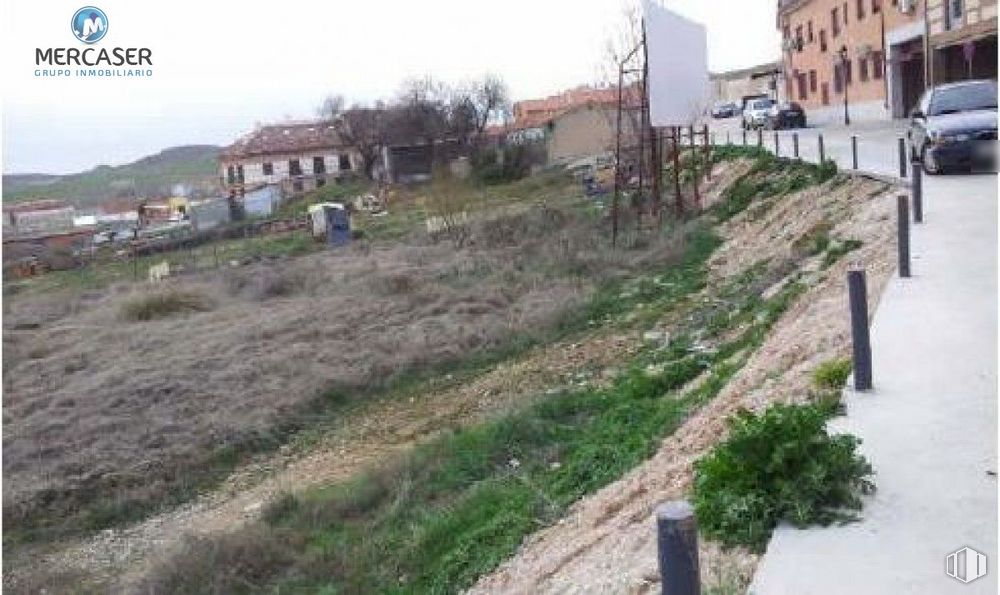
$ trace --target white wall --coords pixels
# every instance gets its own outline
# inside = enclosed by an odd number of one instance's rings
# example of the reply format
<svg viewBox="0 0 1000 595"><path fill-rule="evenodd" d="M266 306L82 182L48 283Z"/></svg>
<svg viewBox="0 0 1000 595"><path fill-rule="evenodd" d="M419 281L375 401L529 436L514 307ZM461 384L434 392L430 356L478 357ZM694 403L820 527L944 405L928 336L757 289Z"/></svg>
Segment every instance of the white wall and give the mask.
<svg viewBox="0 0 1000 595"><path fill-rule="evenodd" d="M358 172L363 164L359 154L355 151L345 150L339 151L315 152L306 152L298 154L287 154L263 156L254 156L241 160L225 161L220 164L220 174L224 182L228 182L228 167L242 165L244 169L244 181L245 185L268 184L276 184L290 177L289 160L298 158L302 176L309 176L314 175L313 166L313 157L323 157L325 162L326 174L336 176L342 173L339 168L340 154L348 154L351 164L351 172ZM271 175L263 175L263 163L271 163L273 170Z"/></svg>

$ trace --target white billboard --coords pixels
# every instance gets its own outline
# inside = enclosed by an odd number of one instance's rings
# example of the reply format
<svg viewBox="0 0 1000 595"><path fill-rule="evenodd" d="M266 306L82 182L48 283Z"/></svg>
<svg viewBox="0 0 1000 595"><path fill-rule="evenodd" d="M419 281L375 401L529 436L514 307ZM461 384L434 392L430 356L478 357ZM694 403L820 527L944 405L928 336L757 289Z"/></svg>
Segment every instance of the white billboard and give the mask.
<svg viewBox="0 0 1000 595"><path fill-rule="evenodd" d="M655 0L643 0L643 10L648 62L648 88L650 119L652 126L660 127L692 125L704 112L710 99L710 89L707 56L707 37L705 27L666 9Z"/></svg>

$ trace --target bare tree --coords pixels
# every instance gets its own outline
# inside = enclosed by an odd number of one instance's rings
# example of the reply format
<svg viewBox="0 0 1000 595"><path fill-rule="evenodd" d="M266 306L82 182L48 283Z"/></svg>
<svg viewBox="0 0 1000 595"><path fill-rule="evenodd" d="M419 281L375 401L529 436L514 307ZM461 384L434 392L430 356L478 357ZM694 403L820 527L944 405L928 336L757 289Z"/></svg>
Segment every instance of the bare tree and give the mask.
<svg viewBox="0 0 1000 595"><path fill-rule="evenodd" d="M499 75L487 73L482 79L470 82L463 88L462 99L469 107L471 112L474 116L474 130L480 136L491 121L506 121L510 114L511 109L508 86Z"/></svg>
<svg viewBox="0 0 1000 595"><path fill-rule="evenodd" d="M375 166L378 161L382 147L387 143L386 123L388 119L385 106L380 103L370 106L356 104L345 110L345 102L342 96L335 95L325 99L320 110L323 117L333 123L336 133L344 143L358 151L361 157L364 174L368 179L373 179Z"/></svg>
<svg viewBox="0 0 1000 595"><path fill-rule="evenodd" d="M474 203L474 193L466 181L448 166L438 165L433 170L432 181L426 203L428 212L427 227L428 233L435 238L446 237L456 249L463 247L469 238L469 213Z"/></svg>

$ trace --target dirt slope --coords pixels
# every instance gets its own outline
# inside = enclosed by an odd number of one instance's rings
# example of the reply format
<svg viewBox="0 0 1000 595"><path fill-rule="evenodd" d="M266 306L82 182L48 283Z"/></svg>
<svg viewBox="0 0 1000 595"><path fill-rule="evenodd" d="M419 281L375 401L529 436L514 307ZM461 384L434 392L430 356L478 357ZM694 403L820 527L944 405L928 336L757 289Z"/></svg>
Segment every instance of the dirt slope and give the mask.
<svg viewBox="0 0 1000 595"><path fill-rule="evenodd" d="M762 216L752 208L728 223L723 230L727 241L712 260L713 275L724 278L766 257L780 258L796 240L824 220L836 221L830 235L864 241L863 247L824 272L815 259L807 267L812 284L776 325L765 343L715 400L698 411L675 433L664 441L654 457L618 481L578 503L561 523L536 534L524 544L516 556L491 575L482 578L470 593L645 593L659 590L653 509L662 502L683 497L690 486L692 464L725 433L725 420L739 408L759 409L773 402L803 401L809 390L811 373L821 361L848 354L850 341L844 274L850 262L861 262L867 270L872 311L894 267L894 222L891 216L895 194L885 191L885 184L868 180L853 180L830 191L829 185L780 200ZM756 557L741 551L722 552L712 544L702 544L703 585L739 589L746 584L756 564Z"/></svg>

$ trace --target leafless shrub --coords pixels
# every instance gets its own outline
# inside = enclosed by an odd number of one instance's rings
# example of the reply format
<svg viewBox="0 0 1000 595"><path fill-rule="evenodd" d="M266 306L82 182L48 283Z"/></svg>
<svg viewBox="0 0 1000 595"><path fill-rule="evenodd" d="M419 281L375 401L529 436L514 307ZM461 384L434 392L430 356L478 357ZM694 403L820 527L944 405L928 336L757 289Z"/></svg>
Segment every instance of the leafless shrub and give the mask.
<svg viewBox="0 0 1000 595"><path fill-rule="evenodd" d="M203 294L188 290L167 289L169 290L142 293L131 298L122 304L121 311L122 317L128 321L146 321L186 313L207 311L213 307L211 300Z"/></svg>
<svg viewBox="0 0 1000 595"><path fill-rule="evenodd" d="M186 555L177 555L161 561L152 568L138 591L146 593L241 593L262 590L267 581L279 569L287 566L291 561L292 548L286 545L280 534L263 527L252 527L217 538L189 537L185 542Z"/></svg>
<svg viewBox="0 0 1000 595"><path fill-rule="evenodd" d="M408 272L395 272L376 276L371 283L372 288L381 295L393 295L410 294L418 287L419 283L418 279L412 274Z"/></svg>

